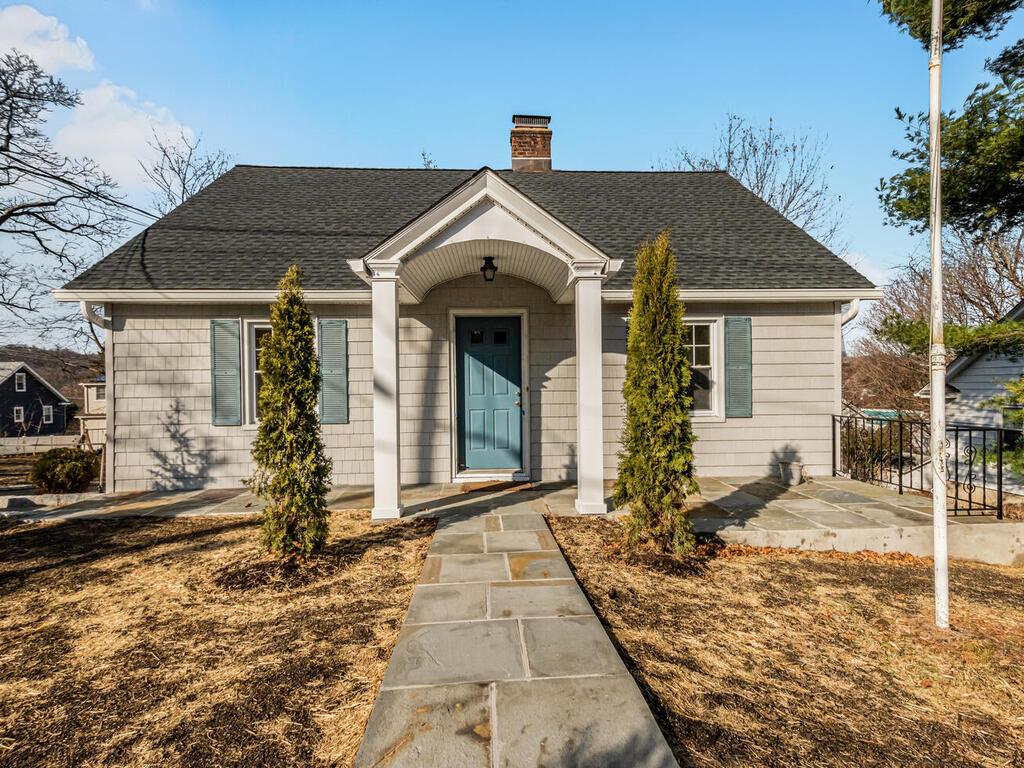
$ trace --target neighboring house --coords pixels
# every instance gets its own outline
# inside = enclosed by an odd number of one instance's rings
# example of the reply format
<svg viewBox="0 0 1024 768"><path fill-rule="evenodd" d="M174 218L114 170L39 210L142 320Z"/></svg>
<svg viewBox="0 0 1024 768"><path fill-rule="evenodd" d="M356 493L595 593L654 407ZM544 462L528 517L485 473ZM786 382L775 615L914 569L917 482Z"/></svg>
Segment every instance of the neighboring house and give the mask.
<svg viewBox="0 0 1024 768"><path fill-rule="evenodd" d="M66 411L70 403L58 390L47 382L24 362L0 362L0 437L15 437L49 435L59 435L65 432L67 415Z"/></svg>
<svg viewBox="0 0 1024 768"><path fill-rule="evenodd" d="M1019 379L1024 372L1024 356L1016 356L1005 353L979 353L958 357L949 364L947 371L947 402L946 417L948 422L998 427L1004 427L1003 409L992 407L989 403L993 397L1006 394L1005 385ZM1024 300L1007 313L1003 320L1024 320ZM927 396L927 386L920 394ZM1006 422L1005 426L1017 428Z"/></svg>
<svg viewBox="0 0 1024 768"><path fill-rule="evenodd" d="M81 302L86 316L107 326L107 469L111 491L164 487L237 486L251 472L250 449L257 421L258 356L277 282L292 262L302 266L307 299L315 316L323 379L321 403L323 435L337 484L375 484L374 517L394 517L401 512L400 485L496 479L576 480L580 512L604 511L604 484L615 477L624 409L622 394L634 256L640 242L670 227L691 337L697 465L703 475L745 476L775 473L778 460L802 461L812 475L831 472L831 416L841 409L841 313L844 302L881 295L868 280L725 173L552 171L548 117L514 116L511 170L236 167L67 285L56 298Z"/></svg>
<svg viewBox="0 0 1024 768"><path fill-rule="evenodd" d="M89 444L98 449L104 445L106 440L106 382L104 376L99 376L95 380L79 384L83 389L83 410L77 414L83 444Z"/></svg>

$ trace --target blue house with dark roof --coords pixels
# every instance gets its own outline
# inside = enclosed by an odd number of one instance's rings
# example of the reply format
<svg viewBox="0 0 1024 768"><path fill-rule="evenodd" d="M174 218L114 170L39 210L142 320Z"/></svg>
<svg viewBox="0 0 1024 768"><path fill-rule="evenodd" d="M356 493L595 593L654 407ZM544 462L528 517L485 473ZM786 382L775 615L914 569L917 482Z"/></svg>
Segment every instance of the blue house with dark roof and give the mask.
<svg viewBox="0 0 1024 768"><path fill-rule="evenodd" d="M47 382L25 362L0 362L0 437L13 437L55 435L63 434L66 428L67 410L70 403L61 392Z"/></svg>

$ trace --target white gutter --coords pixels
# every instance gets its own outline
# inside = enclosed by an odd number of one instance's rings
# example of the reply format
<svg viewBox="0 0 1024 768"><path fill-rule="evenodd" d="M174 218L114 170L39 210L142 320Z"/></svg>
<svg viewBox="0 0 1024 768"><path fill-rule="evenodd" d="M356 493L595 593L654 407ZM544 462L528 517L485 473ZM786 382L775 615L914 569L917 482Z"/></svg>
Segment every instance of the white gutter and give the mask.
<svg viewBox="0 0 1024 768"><path fill-rule="evenodd" d="M855 298L850 301L848 308L841 314L840 321L841 326L845 326L849 322L856 318L860 310L860 298Z"/></svg>
<svg viewBox="0 0 1024 768"><path fill-rule="evenodd" d="M883 288L837 289L693 289L681 288L678 296L685 301L715 301L719 302L734 301L766 302L839 301L845 303L863 299L879 299L883 297ZM632 298L632 291L628 289L602 290L602 299L611 302L630 302Z"/></svg>
<svg viewBox="0 0 1024 768"><path fill-rule="evenodd" d="M87 321L96 326L110 331L111 325L110 319L96 314L95 309L95 303L84 300L80 302L80 308L81 312Z"/></svg>
<svg viewBox="0 0 1024 768"><path fill-rule="evenodd" d="M279 294L276 289L264 290L157 290L135 289L124 290L94 289L90 290L56 289L52 294L56 301L72 301L98 303L254 303L274 302ZM360 290L305 290L306 302L317 303L370 303L370 289Z"/></svg>
<svg viewBox="0 0 1024 768"><path fill-rule="evenodd" d="M278 293L275 289L253 290L164 290L142 289L57 289L52 292L55 300L100 303L183 303L187 304L214 303L242 304L247 303L269 303L275 301ZM748 302L769 303L814 301L819 302L841 301L845 303L863 299L878 299L883 297L882 288L842 289L684 289L679 290L679 297L686 301L721 302ZM372 292L368 289L348 290L305 290L305 299L310 303L369 304ZM629 303L632 299L632 289L604 289L601 294L603 301Z"/></svg>

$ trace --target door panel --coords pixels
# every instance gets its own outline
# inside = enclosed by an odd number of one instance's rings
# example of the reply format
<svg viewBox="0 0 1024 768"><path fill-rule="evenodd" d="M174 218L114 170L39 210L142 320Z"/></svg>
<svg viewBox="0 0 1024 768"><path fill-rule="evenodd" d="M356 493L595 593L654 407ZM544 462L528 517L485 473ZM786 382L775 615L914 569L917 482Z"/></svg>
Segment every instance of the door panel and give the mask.
<svg viewBox="0 0 1024 768"><path fill-rule="evenodd" d="M522 468L522 416L521 401L522 379L521 350L521 325L519 317L457 317L456 322L456 351L458 439L459 469L502 469L517 470Z"/></svg>

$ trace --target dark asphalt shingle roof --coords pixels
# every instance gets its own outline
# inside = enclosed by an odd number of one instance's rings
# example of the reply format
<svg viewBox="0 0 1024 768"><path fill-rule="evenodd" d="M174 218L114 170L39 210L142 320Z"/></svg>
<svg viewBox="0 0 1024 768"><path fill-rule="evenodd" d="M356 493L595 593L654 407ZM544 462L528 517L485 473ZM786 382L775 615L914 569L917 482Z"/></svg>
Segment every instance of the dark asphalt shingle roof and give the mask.
<svg viewBox="0 0 1024 768"><path fill-rule="evenodd" d="M74 289L272 289L291 263L302 265L306 289L358 289L367 285L349 269L346 260L359 258L478 173L473 170L294 168L239 165L65 286ZM743 288L864 288L872 283L725 173L555 171L550 173L496 172L509 183L613 259L623 259L624 267L604 285L609 288L630 288L634 255L639 242L670 226L682 287L702 289Z"/></svg>

